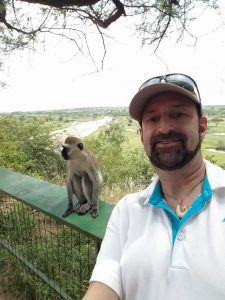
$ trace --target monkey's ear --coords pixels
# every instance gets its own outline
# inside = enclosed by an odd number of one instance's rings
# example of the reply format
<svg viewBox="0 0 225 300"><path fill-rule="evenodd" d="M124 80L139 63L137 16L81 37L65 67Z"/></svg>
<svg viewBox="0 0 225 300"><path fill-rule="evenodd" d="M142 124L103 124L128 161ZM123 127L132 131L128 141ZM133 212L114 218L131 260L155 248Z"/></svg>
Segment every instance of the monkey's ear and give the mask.
<svg viewBox="0 0 225 300"><path fill-rule="evenodd" d="M79 143L78 145L77 143L77 147L81 150L83 150L83 143Z"/></svg>

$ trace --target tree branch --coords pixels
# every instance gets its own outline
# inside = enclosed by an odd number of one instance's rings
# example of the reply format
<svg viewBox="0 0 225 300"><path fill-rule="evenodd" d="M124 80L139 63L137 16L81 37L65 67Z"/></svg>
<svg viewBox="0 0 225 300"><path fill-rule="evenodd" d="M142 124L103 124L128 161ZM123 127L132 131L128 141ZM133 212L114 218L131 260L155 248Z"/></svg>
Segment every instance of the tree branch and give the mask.
<svg viewBox="0 0 225 300"><path fill-rule="evenodd" d="M184 34L188 34L193 37L187 30L189 23L196 19L196 13L199 13L199 6L201 3L201 12L204 7L209 8L210 2L214 3L213 9L216 9L216 5L219 0L201 0L195 1L187 0L184 1L174 0L77 0L0 0L0 30L1 48L5 48L8 52L12 44L15 47L23 47L28 44L37 37L50 31L60 35L67 39L75 42L78 51L82 52L82 46L86 46L86 50L90 54L90 50L87 44L86 36L76 35L74 31L89 31L90 25L94 25L97 29L97 33L101 35L104 51L103 60L106 52L103 33L100 29L109 27L112 23L117 21L121 16L134 17L136 31L142 40L142 45L147 44L156 44L156 52L162 41L174 31L181 38ZM179 20L182 26L176 27L176 20ZM27 5L23 5L24 2L30 4L27 10ZM51 8L48 11L47 7Z"/></svg>
<svg viewBox="0 0 225 300"><path fill-rule="evenodd" d="M25 2L35 4L45 5L57 8L61 8L69 6L74 6L78 7L87 6L93 5L99 2L101 0L20 0L18 1Z"/></svg>

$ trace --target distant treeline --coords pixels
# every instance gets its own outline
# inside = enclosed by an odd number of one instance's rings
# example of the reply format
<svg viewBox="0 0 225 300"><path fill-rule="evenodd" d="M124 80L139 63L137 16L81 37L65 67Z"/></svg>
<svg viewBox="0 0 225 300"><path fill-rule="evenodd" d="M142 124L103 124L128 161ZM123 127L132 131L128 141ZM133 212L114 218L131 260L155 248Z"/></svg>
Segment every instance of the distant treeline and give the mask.
<svg viewBox="0 0 225 300"><path fill-rule="evenodd" d="M22 119L27 118L41 117L56 118L68 118L73 119L80 118L78 119L85 118L98 118L104 116L110 116L115 117L124 116L128 116L128 107L86 107L82 108L78 108L64 109L54 110L34 111L26 112L20 111L9 113L0 113L0 116L8 114L18 117ZM205 114L210 115L225 117L225 105L206 105L208 106L203 106L203 110Z"/></svg>
<svg viewBox="0 0 225 300"><path fill-rule="evenodd" d="M128 108L126 107L87 107L83 108L74 108L68 109L54 110L34 111L26 112L20 111L9 113L0 113L0 115L3 115L10 114L17 117L21 118L38 117L36 116L49 117L61 117L80 118L88 118L86 117L97 118L103 116L110 116L114 117L121 116L127 116L128 114Z"/></svg>
<svg viewBox="0 0 225 300"><path fill-rule="evenodd" d="M215 106L209 105L211 106L203 106L203 110L206 115L209 116L213 116L211 117L217 116L215 117L225 118L225 105L213 105Z"/></svg>

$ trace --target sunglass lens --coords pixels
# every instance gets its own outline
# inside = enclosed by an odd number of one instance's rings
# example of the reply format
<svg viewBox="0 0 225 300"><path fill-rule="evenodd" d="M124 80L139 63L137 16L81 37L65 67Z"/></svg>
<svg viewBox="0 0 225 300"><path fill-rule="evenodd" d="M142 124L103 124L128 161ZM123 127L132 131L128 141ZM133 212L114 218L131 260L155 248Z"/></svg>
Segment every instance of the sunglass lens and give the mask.
<svg viewBox="0 0 225 300"><path fill-rule="evenodd" d="M166 76L166 81L170 83L174 84L183 88L187 90L188 90L196 95L198 95L198 92L195 84L193 80L190 78L181 74L171 74Z"/></svg>
<svg viewBox="0 0 225 300"><path fill-rule="evenodd" d="M148 86L161 82L167 82L181 87L195 94L199 99L200 101L200 97L198 89L196 84L194 80L188 76L183 74L175 73L171 74L169 74L167 75L154 77L150 79L143 83L141 87L138 89L140 90Z"/></svg>
<svg viewBox="0 0 225 300"><path fill-rule="evenodd" d="M155 77L153 78L152 78L143 83L141 87L139 88L141 89L152 84L158 83L162 80L161 79L160 77Z"/></svg>

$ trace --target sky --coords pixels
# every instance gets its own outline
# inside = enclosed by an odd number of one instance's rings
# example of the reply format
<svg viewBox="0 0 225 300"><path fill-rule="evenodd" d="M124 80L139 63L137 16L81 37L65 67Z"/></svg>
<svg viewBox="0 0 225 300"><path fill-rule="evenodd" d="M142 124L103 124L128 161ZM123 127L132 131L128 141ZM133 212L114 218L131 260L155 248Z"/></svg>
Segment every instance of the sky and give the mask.
<svg viewBox="0 0 225 300"><path fill-rule="evenodd" d="M215 30L222 22L223 16L218 17L213 11L205 14L191 25L190 31L198 35L197 45L193 46L194 41L189 38L183 43L177 43L174 37L163 41L156 54L154 54L154 47L146 46L141 48L141 40L135 37L129 27L129 22L125 18L113 24L107 33L115 39L107 40L107 51L103 71L96 72L90 57L80 54L75 56L74 47L62 41L60 42L49 38L46 43L45 48L37 47L37 51L18 51L6 57L4 61L3 71L0 71L0 79L6 83L6 87L0 89L0 112L27 111L62 109L83 107L116 106L128 106L132 98L142 83L153 76L177 72L188 74L198 83L203 105L225 105L225 26L221 26ZM93 56L99 67L102 51L102 47L97 39L90 44Z"/></svg>

